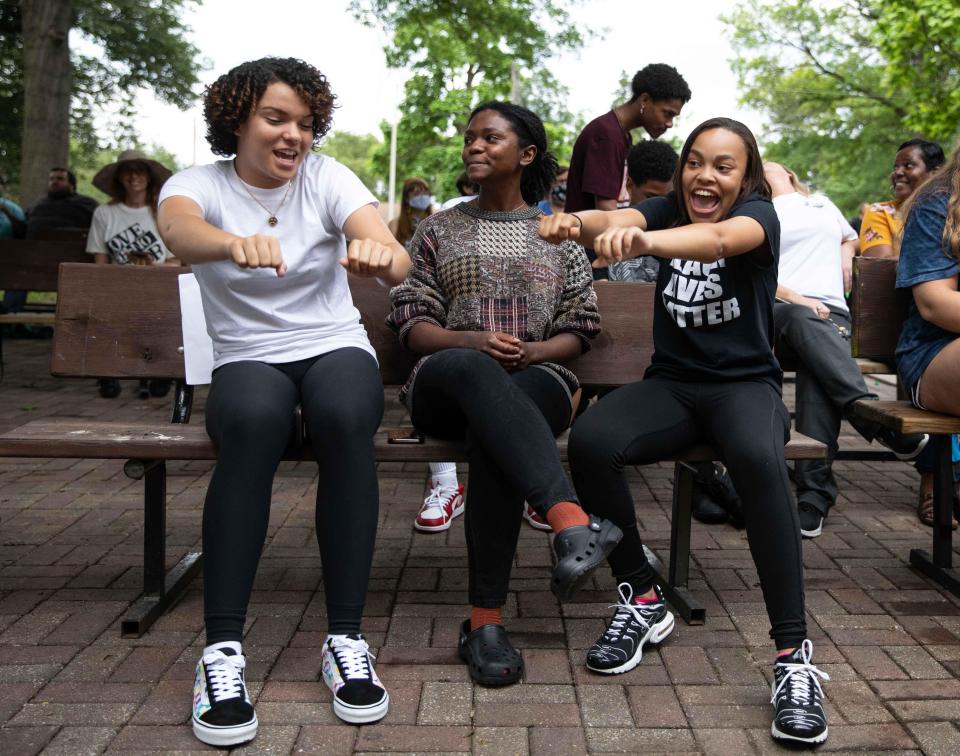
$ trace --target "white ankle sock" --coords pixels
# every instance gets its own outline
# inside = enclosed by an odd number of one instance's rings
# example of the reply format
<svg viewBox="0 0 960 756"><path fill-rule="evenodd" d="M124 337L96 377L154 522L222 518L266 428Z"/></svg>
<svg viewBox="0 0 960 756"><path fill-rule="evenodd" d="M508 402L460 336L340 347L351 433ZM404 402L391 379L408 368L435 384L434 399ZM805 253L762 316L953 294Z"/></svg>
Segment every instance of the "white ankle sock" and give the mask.
<svg viewBox="0 0 960 756"><path fill-rule="evenodd" d="M456 488L458 484L456 463L452 462L442 462L440 463L429 463L432 485L440 485L446 488Z"/></svg>
<svg viewBox="0 0 960 756"><path fill-rule="evenodd" d="M236 655L242 655L242 647L240 642L228 641L224 642L215 643L205 647L203 653L205 655L213 651L226 648L234 651Z"/></svg>

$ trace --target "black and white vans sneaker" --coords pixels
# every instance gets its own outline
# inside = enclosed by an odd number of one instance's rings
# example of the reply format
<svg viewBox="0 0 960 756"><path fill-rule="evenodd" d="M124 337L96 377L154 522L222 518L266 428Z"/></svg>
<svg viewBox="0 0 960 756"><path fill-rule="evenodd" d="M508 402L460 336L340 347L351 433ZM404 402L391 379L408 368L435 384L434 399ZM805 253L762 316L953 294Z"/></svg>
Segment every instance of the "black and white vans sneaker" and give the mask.
<svg viewBox="0 0 960 756"><path fill-rule="evenodd" d="M658 644L668 636L675 626L674 617L664 604L659 588L655 587L658 598L657 602L634 603L631 584L624 582L618 586L620 601L611 607L617 609L605 632L587 652L587 669L604 674L621 674L633 669L641 662L644 643Z"/></svg>
<svg viewBox="0 0 960 756"><path fill-rule="evenodd" d="M821 671L811 663L813 650L811 641L806 640L791 654L778 659L774 667L771 702L776 710L770 732L775 740L811 744L818 744L827 741L828 730L823 701L823 692L818 677L828 681L830 676Z"/></svg>
<svg viewBox="0 0 960 756"><path fill-rule="evenodd" d="M258 721L246 689L244 677L245 658L240 652L240 644L231 642L216 645L207 649L197 665L193 697L192 725L195 736L204 743L215 746L231 746L252 740L257 733Z"/></svg>
<svg viewBox="0 0 960 756"><path fill-rule="evenodd" d="M372 723L381 719L386 715L389 705L389 695L379 680L372 663L374 656L370 653L368 644L361 635L329 635L324 645L322 655L322 672L324 680L333 693L333 712L342 720L356 724Z"/></svg>

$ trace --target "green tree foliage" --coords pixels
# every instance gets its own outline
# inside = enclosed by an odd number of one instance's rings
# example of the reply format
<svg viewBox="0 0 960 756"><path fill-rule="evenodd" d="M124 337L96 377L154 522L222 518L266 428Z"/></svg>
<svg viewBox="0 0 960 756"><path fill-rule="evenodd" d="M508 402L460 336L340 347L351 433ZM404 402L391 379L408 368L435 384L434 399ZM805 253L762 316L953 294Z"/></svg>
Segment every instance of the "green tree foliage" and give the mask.
<svg viewBox="0 0 960 756"><path fill-rule="evenodd" d="M551 147L563 161L572 149L574 118L566 108L566 92L549 73L549 57L558 51L578 49L584 38L570 23L567 8L576 0L461 0L455 4L443 0L352 0L351 10L361 22L383 29L390 40L385 50L388 65L413 71L405 86L398 132L397 182L414 175L425 177L438 199L456 195L454 181L462 169L460 135L466 126L465 119L476 104L487 99L512 99L535 111L545 120ZM373 158L378 174L387 176L390 125L383 123L384 143Z"/></svg>
<svg viewBox="0 0 960 756"><path fill-rule="evenodd" d="M385 196L386 178L377 172L373 163L375 152L382 147L381 140L372 134L360 135L344 131L334 131L325 138L320 148L321 152L334 158L352 170L370 190L381 197Z"/></svg>
<svg viewBox="0 0 960 756"><path fill-rule="evenodd" d="M939 141L946 147L953 138L958 125L957 54L960 15L955 0L852 0L842 3L819 0L744 0L724 18L739 56L732 62L741 86L743 103L767 114L771 126L762 136L766 157L783 162L828 195L844 210L851 214L861 202L886 198L890 195L889 174L897 144L918 135Z"/></svg>
<svg viewBox="0 0 960 756"><path fill-rule="evenodd" d="M186 108L194 101L200 66L198 49L185 38L188 31L182 20L188 8L200 0L73 0L72 29L82 43L70 51L71 70L63 73L70 78L70 142L71 158L79 148L89 157L104 147L130 143L136 139L136 117L134 99L139 89L150 89L160 100ZM31 149L31 140L24 141L23 124L24 73L22 7L25 2L36 4L63 0L4 0L0 5L0 94L5 103L0 110L0 160L4 169L18 180L22 149ZM111 128L107 134L98 134L94 127L94 116L105 109L109 107ZM59 136L60 130L51 127L50 134Z"/></svg>

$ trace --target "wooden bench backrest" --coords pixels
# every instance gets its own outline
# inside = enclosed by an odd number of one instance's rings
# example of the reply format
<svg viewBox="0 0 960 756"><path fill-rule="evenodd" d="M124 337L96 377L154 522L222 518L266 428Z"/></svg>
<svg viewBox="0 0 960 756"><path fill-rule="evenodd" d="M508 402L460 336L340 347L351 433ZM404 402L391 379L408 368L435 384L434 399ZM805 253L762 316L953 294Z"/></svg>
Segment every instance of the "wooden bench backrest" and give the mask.
<svg viewBox="0 0 960 756"><path fill-rule="evenodd" d="M58 283L58 267L62 262L92 262L92 256L85 252L85 243L78 241L30 241L6 239L0 241L0 290L17 289L33 291L56 291Z"/></svg>
<svg viewBox="0 0 960 756"><path fill-rule="evenodd" d="M893 363L895 349L906 312L906 294L895 288L897 260L857 257L854 262L853 288L851 294L851 311L853 320L852 347L852 356L883 362Z"/></svg>
<svg viewBox="0 0 960 756"><path fill-rule="evenodd" d="M66 264L61 267L51 372L63 377L184 378L178 278L188 268ZM593 342L591 350L570 365L584 384L619 385L640 379L652 353L653 284L599 282L597 288L604 330ZM388 290L372 279L350 278L352 295L378 356L385 385L403 384L416 358L402 348L394 332L383 321L389 311Z"/></svg>

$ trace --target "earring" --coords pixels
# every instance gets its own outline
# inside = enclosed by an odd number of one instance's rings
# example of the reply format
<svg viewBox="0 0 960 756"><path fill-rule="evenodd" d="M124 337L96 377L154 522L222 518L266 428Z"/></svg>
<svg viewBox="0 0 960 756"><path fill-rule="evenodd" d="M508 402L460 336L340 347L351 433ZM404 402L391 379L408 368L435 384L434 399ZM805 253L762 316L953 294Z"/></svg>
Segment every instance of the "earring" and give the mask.
<svg viewBox="0 0 960 756"><path fill-rule="evenodd" d="M640 114L641 116L644 114L645 106L641 104Z"/></svg>

